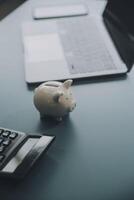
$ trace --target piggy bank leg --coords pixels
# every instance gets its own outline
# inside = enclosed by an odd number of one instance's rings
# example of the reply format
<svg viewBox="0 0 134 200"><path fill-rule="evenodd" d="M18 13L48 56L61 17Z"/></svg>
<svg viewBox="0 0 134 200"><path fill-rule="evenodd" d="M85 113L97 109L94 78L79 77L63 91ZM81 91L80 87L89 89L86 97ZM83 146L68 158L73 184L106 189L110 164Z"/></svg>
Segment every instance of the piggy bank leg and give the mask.
<svg viewBox="0 0 134 200"><path fill-rule="evenodd" d="M40 112L40 118L42 119L46 117L46 115L44 113Z"/></svg>

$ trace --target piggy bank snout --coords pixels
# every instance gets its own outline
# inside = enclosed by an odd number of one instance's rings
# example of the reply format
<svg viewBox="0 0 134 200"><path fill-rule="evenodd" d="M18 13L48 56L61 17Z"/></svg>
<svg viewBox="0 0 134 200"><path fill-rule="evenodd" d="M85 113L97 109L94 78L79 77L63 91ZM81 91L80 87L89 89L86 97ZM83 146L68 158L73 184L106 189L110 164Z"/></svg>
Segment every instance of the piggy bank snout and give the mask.
<svg viewBox="0 0 134 200"><path fill-rule="evenodd" d="M76 103L77 102L73 101L69 109L70 113L71 112L75 109L76 105Z"/></svg>

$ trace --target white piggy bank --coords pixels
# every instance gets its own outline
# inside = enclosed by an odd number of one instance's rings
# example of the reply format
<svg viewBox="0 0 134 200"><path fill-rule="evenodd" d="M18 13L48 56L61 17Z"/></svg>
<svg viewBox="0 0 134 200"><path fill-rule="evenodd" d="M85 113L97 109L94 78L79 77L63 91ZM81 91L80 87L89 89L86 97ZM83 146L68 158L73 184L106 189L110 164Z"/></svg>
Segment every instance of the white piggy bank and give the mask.
<svg viewBox="0 0 134 200"><path fill-rule="evenodd" d="M38 87L35 89L34 100L34 104L37 109L40 113L41 117L50 116L51 116L57 119L58 120L62 120L62 117L66 115L74 109L76 105L76 103L72 95L71 89L70 89L72 82L72 80L67 80L63 83L55 81L50 81L42 84Z"/></svg>

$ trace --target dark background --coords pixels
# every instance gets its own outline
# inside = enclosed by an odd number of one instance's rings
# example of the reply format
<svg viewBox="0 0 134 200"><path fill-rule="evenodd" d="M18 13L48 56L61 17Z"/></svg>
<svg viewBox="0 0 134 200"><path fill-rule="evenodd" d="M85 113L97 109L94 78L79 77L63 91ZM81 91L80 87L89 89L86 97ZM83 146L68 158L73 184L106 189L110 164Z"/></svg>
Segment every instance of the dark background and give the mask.
<svg viewBox="0 0 134 200"><path fill-rule="evenodd" d="M125 0L109 0L108 9L112 12L114 16L118 18L116 19L119 20L125 27L129 33L133 35L134 33L134 26L132 24L132 20L134 17L134 1L132 0L127 1Z"/></svg>

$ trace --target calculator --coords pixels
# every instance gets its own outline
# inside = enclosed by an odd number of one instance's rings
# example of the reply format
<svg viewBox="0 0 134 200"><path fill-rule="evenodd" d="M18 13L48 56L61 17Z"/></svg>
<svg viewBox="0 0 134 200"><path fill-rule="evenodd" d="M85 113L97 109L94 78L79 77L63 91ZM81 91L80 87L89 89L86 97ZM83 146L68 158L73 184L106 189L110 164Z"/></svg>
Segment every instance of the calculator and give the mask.
<svg viewBox="0 0 134 200"><path fill-rule="evenodd" d="M17 178L23 178L31 168L43 152L47 150L50 145L53 141L55 137L53 136L49 136L35 135L27 134L25 133L3 128L0 127L0 176L6 177Z"/></svg>

